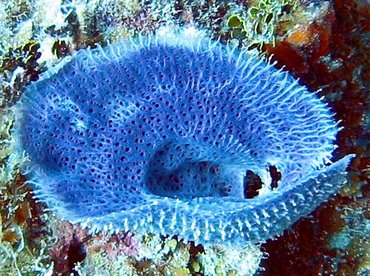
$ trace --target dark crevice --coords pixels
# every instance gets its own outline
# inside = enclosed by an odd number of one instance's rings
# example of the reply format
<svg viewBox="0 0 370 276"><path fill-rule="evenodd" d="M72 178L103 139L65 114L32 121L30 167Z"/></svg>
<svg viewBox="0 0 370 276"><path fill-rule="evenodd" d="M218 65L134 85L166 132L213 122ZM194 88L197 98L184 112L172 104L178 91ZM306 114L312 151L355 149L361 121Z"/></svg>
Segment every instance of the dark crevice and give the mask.
<svg viewBox="0 0 370 276"><path fill-rule="evenodd" d="M248 170L244 179L244 198L248 198L248 199L256 197L259 193L259 189L261 189L263 184L259 176L251 171L249 170Z"/></svg>
<svg viewBox="0 0 370 276"><path fill-rule="evenodd" d="M86 255L86 249L84 243L79 240L78 238L74 237L69 247L67 255L68 255L68 266L70 270L71 274L76 276L80 274L75 270L75 265L80 262L81 262L85 259Z"/></svg>
<svg viewBox="0 0 370 276"><path fill-rule="evenodd" d="M278 186L278 181L280 181L282 177L282 175L275 166L269 166L269 169L270 175L272 179L271 185L271 189L276 189Z"/></svg>

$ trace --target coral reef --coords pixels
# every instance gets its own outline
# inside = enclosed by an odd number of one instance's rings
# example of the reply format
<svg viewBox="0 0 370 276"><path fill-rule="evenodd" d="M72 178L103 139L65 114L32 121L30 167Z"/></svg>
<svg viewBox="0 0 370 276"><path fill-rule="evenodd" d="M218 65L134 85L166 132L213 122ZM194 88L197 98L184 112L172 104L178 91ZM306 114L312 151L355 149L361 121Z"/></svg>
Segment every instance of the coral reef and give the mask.
<svg viewBox="0 0 370 276"><path fill-rule="evenodd" d="M40 56L39 48L39 44L33 42L29 42L21 47L14 49L9 49L9 52L2 57L0 68L1 77L2 81L0 87L3 92L0 96L0 106L3 107L14 104L20 98L20 89L31 81L36 81L39 75L43 70L42 66L37 61Z"/></svg>
<svg viewBox="0 0 370 276"><path fill-rule="evenodd" d="M0 115L0 221L0 275L24 275L31 271L37 273L43 273L51 269L50 259L48 255L48 248L47 244L51 239L49 229L45 224L47 217L43 213L43 206L36 203L32 196L32 191L29 187L25 185L25 178L20 173L19 167L27 160L23 153L17 154L13 149L13 145L10 133L13 124L14 114L10 111L5 111L1 110Z"/></svg>
<svg viewBox="0 0 370 276"><path fill-rule="evenodd" d="M139 249L133 258L126 254L117 254L112 258L106 251L93 249L84 262L76 266L76 270L82 275L144 275L148 274L159 275L251 275L258 269L258 265L262 255L257 245L251 245L240 247L211 247L205 250L196 248L191 244L186 245L174 239L164 239L156 235L145 235L135 242Z"/></svg>
<svg viewBox="0 0 370 276"><path fill-rule="evenodd" d="M200 254L198 258L201 266L201 272L205 275L252 275L259 269L259 264L253 260L258 256L262 259L262 254L257 246L249 244L241 247L237 246L220 248L216 247L206 249L204 253ZM216 256L218 260L214 258Z"/></svg>
<svg viewBox="0 0 370 276"><path fill-rule="evenodd" d="M299 4L299 1L289 0L269 1L271 0L253 1L248 4L237 1L158 1L92 0L87 4L83 1L16 0L8 2L0 2L0 27L2 31L0 39L0 56L2 56L0 72L1 87L6 93L0 97L0 107L11 106L18 99L21 89L31 81L36 80L39 74L52 65L57 59L61 58L74 51L88 46L95 47L97 43L103 45L110 42L140 34L150 33L164 25L175 25L192 24L202 29L208 29L211 36L220 37L222 41L228 41L248 47L259 47L274 41L276 36L287 31L298 21L304 24L313 20L318 16L318 10L325 10L324 4L309 9ZM19 63L27 60L27 69Z"/></svg>
<svg viewBox="0 0 370 276"><path fill-rule="evenodd" d="M294 32L280 34L277 38L276 47L266 46L268 52L273 53L278 62L278 66L284 66L290 70L312 89L322 88L321 93L337 113L336 117L341 120L344 128L338 135L339 148L333 154L340 156L349 152L356 152L356 158L351 165L350 184L348 188L344 189L339 197L329 204L315 211L310 218L301 221L277 240L268 242L264 247L266 251L270 256L262 265L266 268L266 275L275 274L289 274L298 272L302 275L311 275L325 270L327 274L367 275L369 268L368 260L369 256L368 250L369 236L365 228L369 223L369 201L370 195L366 192L369 188L370 177L369 170L369 139L365 138L369 135L369 103L368 88L370 84L368 54L370 50L368 40L370 28L369 23L370 6L360 1L345 0L326 2L327 10L314 20L305 24L296 24ZM333 242L338 241L338 237L342 237L344 245L332 248ZM358 227L363 230L357 232Z"/></svg>
<svg viewBox="0 0 370 276"><path fill-rule="evenodd" d="M363 218L364 207L360 208L353 206L350 199L340 196L333 201L313 212L311 216L300 221L291 229L285 232L280 239L268 242L262 246L263 251L268 253L269 257L262 261L261 266L265 268L263 275L280 275L287 272L302 275L316 275L335 272L352 275L355 275L365 268L369 268L368 263L370 255L367 249L369 245L369 221ZM347 219L352 220L352 225L348 227ZM355 212L357 216L351 216ZM351 213L350 217L347 213Z"/></svg>
<svg viewBox="0 0 370 276"><path fill-rule="evenodd" d="M217 272L244 275L246 271L219 270L236 266L224 265L231 260L222 256L228 253L220 248L203 248L178 242L180 250L171 248L173 254L165 254L155 260L143 258L139 262L130 254L137 251L126 250L126 233L120 232L115 236L104 234L95 235L81 232L77 226L66 227L67 222L55 220L43 205L33 199L32 193L18 169L25 159L24 154L14 154L10 131L14 124L12 111L5 108L13 105L21 96L23 87L35 79L58 59L62 59L77 50L89 46L94 47L98 43L102 45L141 33L149 33L164 24L182 25L189 23L208 31L210 36L219 37L221 41L236 46L263 49L288 70L312 90L322 89L319 93L334 110L344 129L339 132L338 146L333 155L338 158L352 152L357 154L350 167L350 186L342 191L340 196L312 213L308 218L302 219L279 238L265 243L263 249L269 257L261 264L266 274L290 274L311 275L321 271L328 274L367 275L369 270L369 256L367 228L369 218L369 142L367 138L370 113L366 87L369 87L368 47L369 43L369 4L362 0L302 1L143 1L107 0L79 1L14 0L10 1L0 1L0 92L1 117L0 156L1 162L0 201L1 219L0 250L0 274L9 275L44 275L70 273L91 275L96 270L103 276L106 268L112 275L123 274L128 275L164 273L176 271L181 275ZM55 259L60 265L53 265L52 250L56 240L65 250L70 240L62 236L69 231L76 232L79 243L73 248L86 250L86 255L82 263L76 263L74 258L64 264L60 260L70 258L66 250ZM259 194L262 180L248 170L250 180L244 196L252 198ZM178 255L186 257L189 251L190 255L185 271L172 265L172 270L166 270L167 258ZM142 239L152 244L149 248L162 248L166 242L165 238ZM250 267L257 267L261 256L257 246L252 252L254 257ZM214 262L201 264L199 256L205 253L204 259ZM270 171L272 181L277 174L273 167Z"/></svg>

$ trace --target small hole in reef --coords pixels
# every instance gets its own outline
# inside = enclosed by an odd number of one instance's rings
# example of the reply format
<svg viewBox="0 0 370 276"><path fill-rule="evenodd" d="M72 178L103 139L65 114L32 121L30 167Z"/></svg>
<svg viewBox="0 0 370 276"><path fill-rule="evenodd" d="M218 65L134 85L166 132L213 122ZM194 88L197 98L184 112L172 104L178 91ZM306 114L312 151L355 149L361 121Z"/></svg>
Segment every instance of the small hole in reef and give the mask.
<svg viewBox="0 0 370 276"><path fill-rule="evenodd" d="M68 265L71 275L78 275L77 271L75 271L75 265L80 262L81 262L85 259L86 255L86 247L83 242L81 242L74 234L74 236L69 246L67 253Z"/></svg>
<svg viewBox="0 0 370 276"><path fill-rule="evenodd" d="M271 186L272 189L276 189L278 186L278 181L281 180L282 176L281 172L275 167L277 166L269 166L269 172L272 179Z"/></svg>
<svg viewBox="0 0 370 276"><path fill-rule="evenodd" d="M247 172L246 170L246 175L244 179L244 198L253 198L257 196L258 196L259 192L258 192L262 187L262 181L258 175L253 172L249 170Z"/></svg>

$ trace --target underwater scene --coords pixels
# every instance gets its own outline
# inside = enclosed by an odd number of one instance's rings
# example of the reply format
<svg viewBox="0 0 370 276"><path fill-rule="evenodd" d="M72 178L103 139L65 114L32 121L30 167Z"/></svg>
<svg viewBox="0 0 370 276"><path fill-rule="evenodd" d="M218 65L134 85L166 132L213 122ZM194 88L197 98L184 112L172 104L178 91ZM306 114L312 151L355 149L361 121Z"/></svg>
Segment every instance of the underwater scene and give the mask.
<svg viewBox="0 0 370 276"><path fill-rule="evenodd" d="M199 1L71 0L0 0L0 275L232 275L370 275L370 2L366 0L209 0Z"/></svg>

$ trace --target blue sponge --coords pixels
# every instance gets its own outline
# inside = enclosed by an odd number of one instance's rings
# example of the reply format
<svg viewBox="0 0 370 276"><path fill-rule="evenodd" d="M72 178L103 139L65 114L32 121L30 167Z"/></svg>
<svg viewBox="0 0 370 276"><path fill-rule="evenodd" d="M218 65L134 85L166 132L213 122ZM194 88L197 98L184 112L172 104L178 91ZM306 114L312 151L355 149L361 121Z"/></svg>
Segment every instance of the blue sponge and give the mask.
<svg viewBox="0 0 370 276"><path fill-rule="evenodd" d="M83 50L46 74L43 79L30 85L17 106L18 119L16 133L20 148L29 154L30 182L34 184L35 194L60 216L74 222L80 222L97 230L119 230L177 235L183 239L209 244L222 243L255 242L274 237L301 217L306 215L332 196L346 183L345 170L352 156L348 156L328 167L338 128L328 107L287 73L276 69L258 56L215 42L198 32L186 30L173 33L164 32L130 41L122 41L104 48ZM246 170L251 170L260 176L265 184L259 196L252 199L244 199ZM274 166L283 174L278 189L269 189L268 166Z"/></svg>

